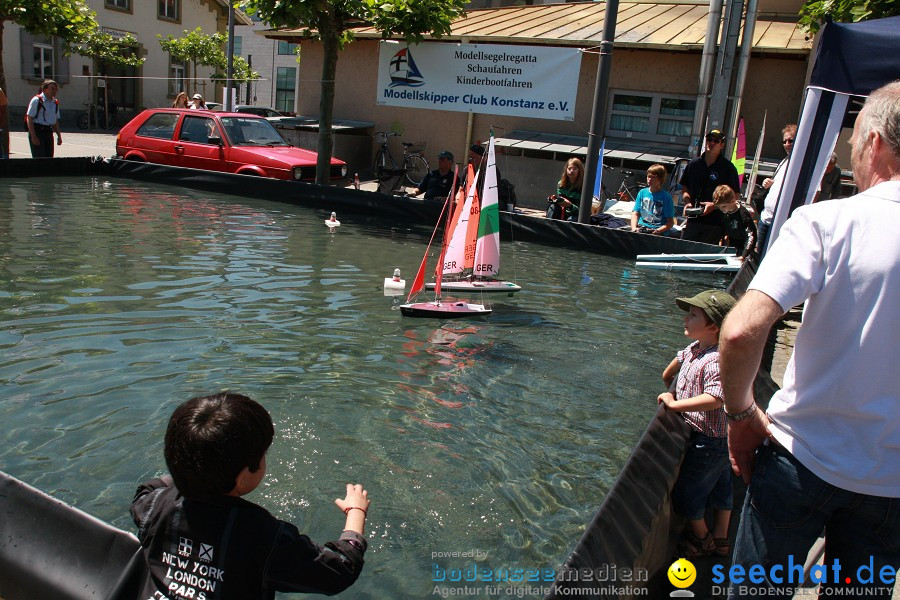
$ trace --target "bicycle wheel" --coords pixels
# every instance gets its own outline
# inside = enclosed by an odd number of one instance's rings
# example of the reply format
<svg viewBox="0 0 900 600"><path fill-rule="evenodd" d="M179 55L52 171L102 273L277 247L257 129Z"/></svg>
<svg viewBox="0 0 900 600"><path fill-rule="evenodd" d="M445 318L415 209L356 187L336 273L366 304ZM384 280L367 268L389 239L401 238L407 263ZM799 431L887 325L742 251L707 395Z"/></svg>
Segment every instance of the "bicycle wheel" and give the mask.
<svg viewBox="0 0 900 600"><path fill-rule="evenodd" d="M373 167L373 173L376 179L381 182L385 181L390 178L392 171L389 160L384 148L380 148L376 154L376 155Z"/></svg>
<svg viewBox="0 0 900 600"><path fill-rule="evenodd" d="M628 188L623 185L617 192L617 201L622 202L628 202L634 204L635 198L632 194Z"/></svg>
<svg viewBox="0 0 900 600"><path fill-rule="evenodd" d="M405 172L405 179L409 186L418 186L429 170L429 166L425 158L419 155L407 155L404 162Z"/></svg>
<svg viewBox="0 0 900 600"><path fill-rule="evenodd" d="M84 130L88 129L89 125L89 120L87 111L85 113L79 116L77 123L80 129Z"/></svg>

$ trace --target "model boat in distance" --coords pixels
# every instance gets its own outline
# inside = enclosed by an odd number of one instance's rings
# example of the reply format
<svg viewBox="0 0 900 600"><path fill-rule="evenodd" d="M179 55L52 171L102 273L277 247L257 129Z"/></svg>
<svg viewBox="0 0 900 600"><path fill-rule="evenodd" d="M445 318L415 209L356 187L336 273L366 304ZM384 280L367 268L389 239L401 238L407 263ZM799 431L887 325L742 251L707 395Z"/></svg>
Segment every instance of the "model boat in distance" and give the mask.
<svg viewBox="0 0 900 600"><path fill-rule="evenodd" d="M740 271L742 261L734 253L734 249L730 249L722 253L716 254L700 254L696 253L680 254L637 255L636 267L672 271L676 270L683 271L694 271L728 273Z"/></svg>

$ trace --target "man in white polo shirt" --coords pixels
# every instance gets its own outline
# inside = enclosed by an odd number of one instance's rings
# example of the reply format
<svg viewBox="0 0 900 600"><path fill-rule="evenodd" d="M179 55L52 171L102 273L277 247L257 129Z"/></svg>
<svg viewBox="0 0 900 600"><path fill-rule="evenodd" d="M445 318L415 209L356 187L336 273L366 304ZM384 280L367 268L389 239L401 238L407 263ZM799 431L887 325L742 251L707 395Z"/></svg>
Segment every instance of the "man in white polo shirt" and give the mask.
<svg viewBox="0 0 900 600"><path fill-rule="evenodd" d="M900 564L900 291L900 238L895 231L900 219L900 81L873 91L857 119L851 141L851 165L860 193L852 198L800 207L789 218L745 294L723 324L720 340L720 361L733 469L749 483L732 562L745 568L762 565L765 581L741 584L730 598L755 597L798 585L789 581L788 564L803 564L811 546L824 529L828 588L851 588L822 592L827 595L891 595L895 570ZM756 407L751 388L769 329L788 309L805 301L804 315L784 377L784 386L772 397L766 415Z"/></svg>
<svg viewBox="0 0 900 600"><path fill-rule="evenodd" d="M57 82L50 80L45 80L42 85L42 92L31 99L26 114L26 121L29 133L29 140L33 158L47 157L52 158L54 154L53 139L53 133L56 133L57 145L62 145L62 138L59 123L59 102L56 98L59 88Z"/></svg>

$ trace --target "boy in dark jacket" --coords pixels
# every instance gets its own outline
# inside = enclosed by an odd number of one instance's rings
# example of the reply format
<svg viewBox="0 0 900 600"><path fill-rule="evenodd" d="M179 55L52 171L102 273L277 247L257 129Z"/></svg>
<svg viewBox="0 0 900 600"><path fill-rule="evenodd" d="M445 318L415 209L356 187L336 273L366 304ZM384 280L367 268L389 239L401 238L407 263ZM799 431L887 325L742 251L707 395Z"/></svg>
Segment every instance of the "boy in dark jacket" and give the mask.
<svg viewBox="0 0 900 600"><path fill-rule="evenodd" d="M727 245L736 249L737 256L742 260L753 254L755 250L757 235L757 228L748 210L738 202L734 191L727 185L720 185L713 192L713 205L722 212L725 232L725 238Z"/></svg>
<svg viewBox="0 0 900 600"><path fill-rule="evenodd" d="M260 404L243 395L225 392L217 395L192 398L175 409L165 434L165 459L171 475L145 482L138 489L131 510L149 569L140 600L171 599L273 599L276 591L336 594L354 583L362 570L367 543L363 535L369 500L363 486L348 484L345 498L334 501L346 515L345 529L338 539L319 547L293 525L277 519L262 508L240 497L253 491L263 479L266 468L265 454L273 440L274 428L270 415Z"/></svg>

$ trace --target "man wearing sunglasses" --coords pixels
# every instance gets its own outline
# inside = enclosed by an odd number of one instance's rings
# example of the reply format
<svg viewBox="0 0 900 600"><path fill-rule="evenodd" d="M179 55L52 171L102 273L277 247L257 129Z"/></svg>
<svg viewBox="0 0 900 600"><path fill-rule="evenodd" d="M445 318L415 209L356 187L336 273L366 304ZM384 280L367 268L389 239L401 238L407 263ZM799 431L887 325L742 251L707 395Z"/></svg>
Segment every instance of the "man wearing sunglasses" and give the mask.
<svg viewBox="0 0 900 600"><path fill-rule="evenodd" d="M763 181L762 186L767 191L758 227L757 246L757 254L762 261L765 250L769 231L771 226L787 167L788 160L792 152L798 126L794 124L788 124L782 130L782 136L783 146L787 156L778 164L774 176Z"/></svg>
<svg viewBox="0 0 900 600"><path fill-rule="evenodd" d="M705 152L700 156L690 161L684 171L680 181L682 188L682 198L685 208L703 208L702 215L689 216L682 238L717 245L724 235L724 224L721 212L715 209L712 200L712 194L719 185L728 185L739 195L740 185L737 171L733 164L724 157L726 136L721 130L713 129L707 133L705 140Z"/></svg>

